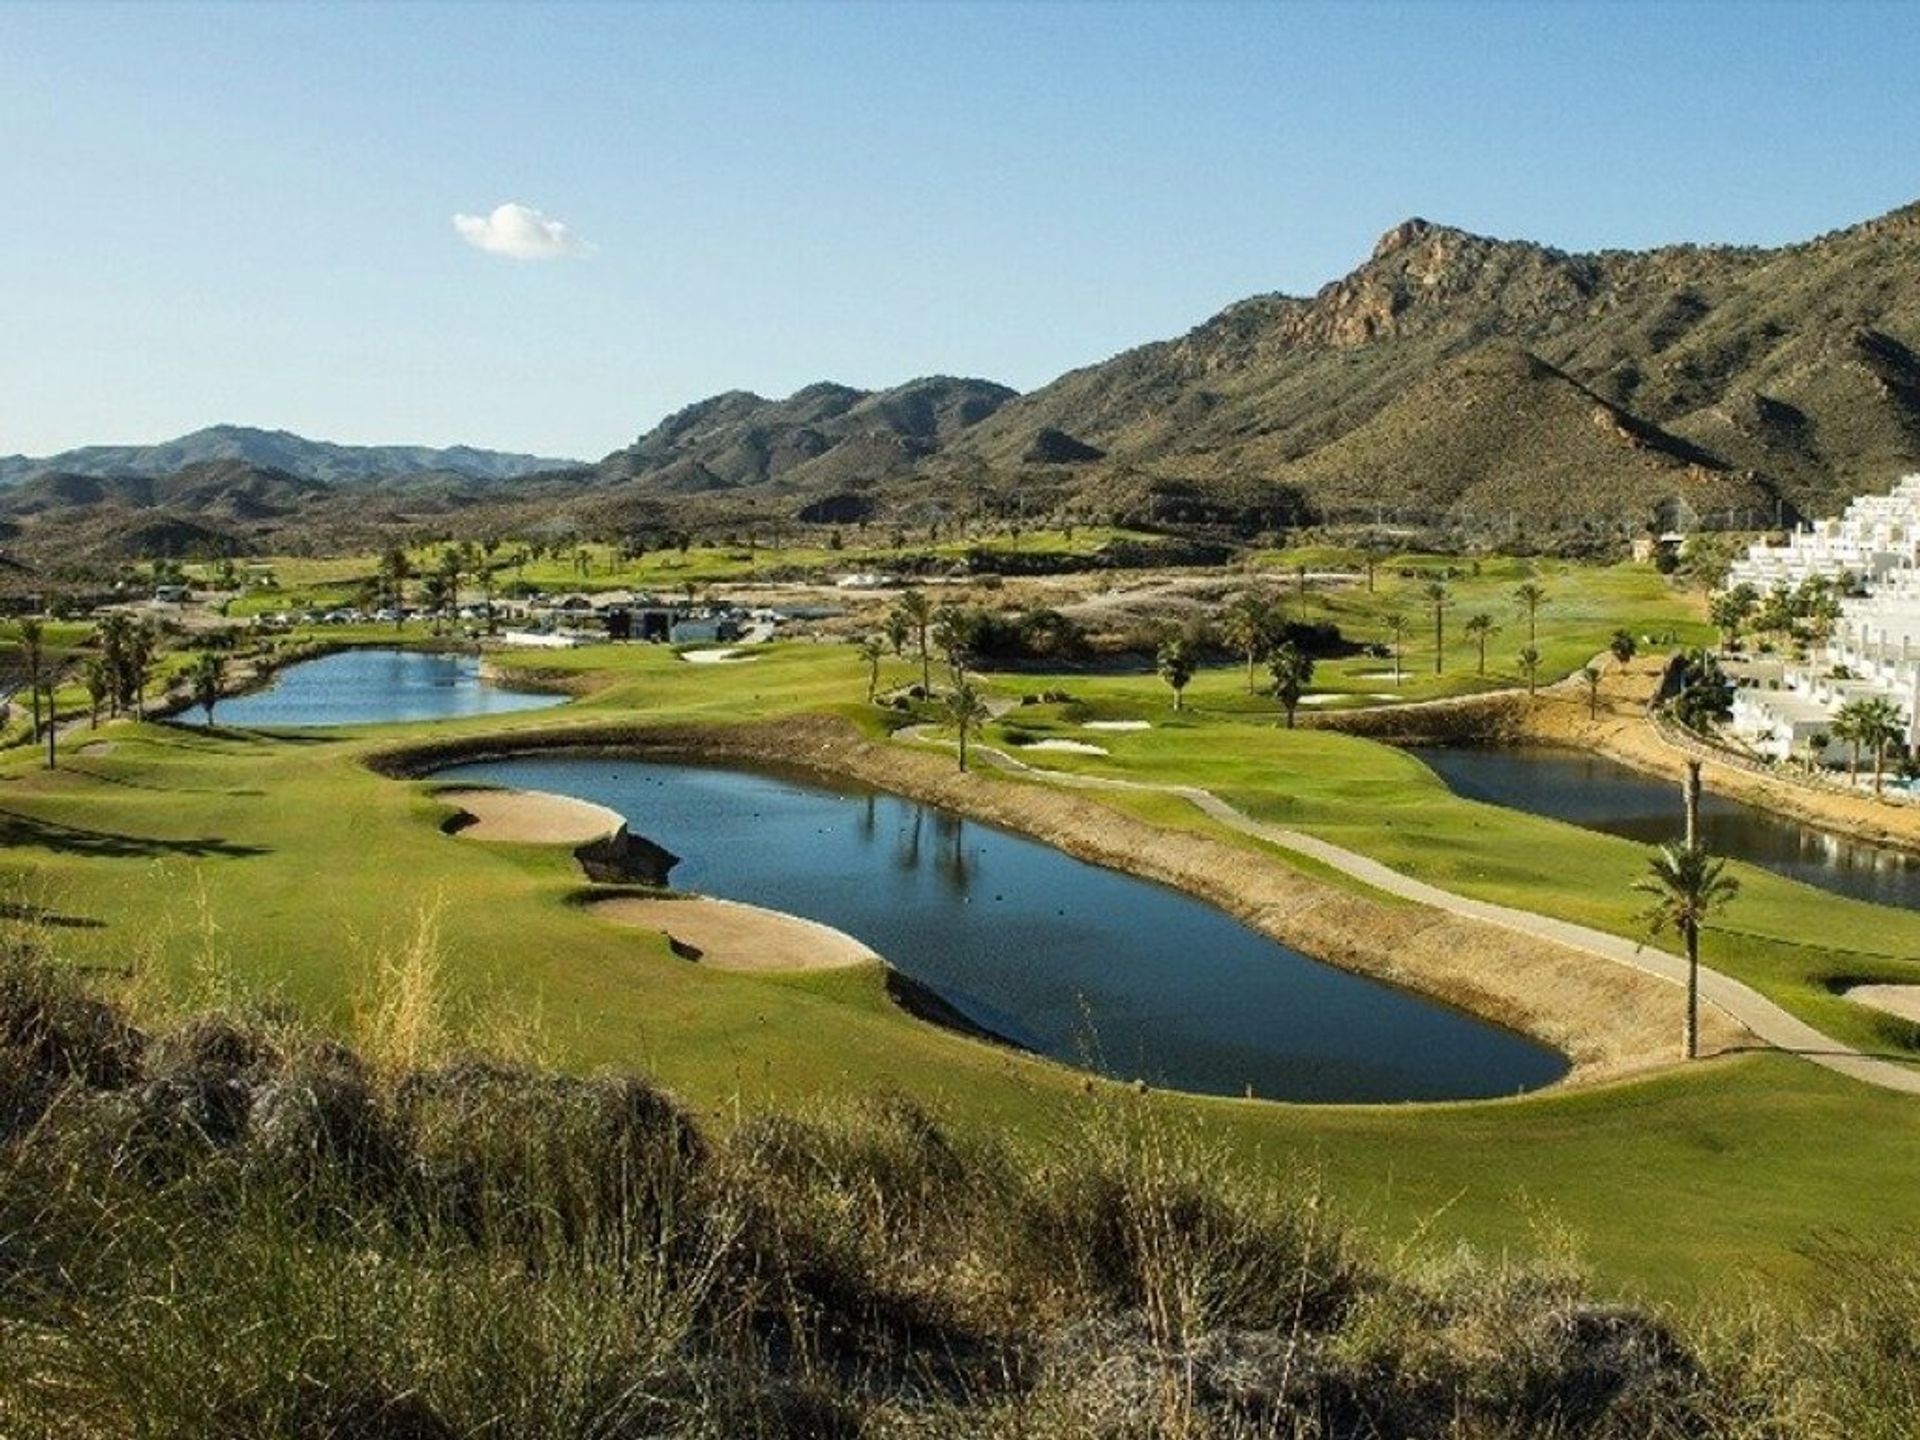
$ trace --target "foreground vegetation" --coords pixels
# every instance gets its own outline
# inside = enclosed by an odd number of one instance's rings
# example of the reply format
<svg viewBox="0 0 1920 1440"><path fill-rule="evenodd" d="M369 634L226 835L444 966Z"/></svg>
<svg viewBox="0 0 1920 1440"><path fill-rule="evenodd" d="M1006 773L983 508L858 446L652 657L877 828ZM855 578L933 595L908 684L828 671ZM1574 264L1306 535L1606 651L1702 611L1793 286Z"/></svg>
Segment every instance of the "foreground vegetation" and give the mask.
<svg viewBox="0 0 1920 1440"><path fill-rule="evenodd" d="M181 1015L142 1030L14 937L0 951L0 1431L92 1437L536 1437L625 1436L1416 1437L1890 1437L1899 1435L1920 1398L1920 1259L1830 1248L1824 1296L1793 1314L1733 1305L1684 1321L1599 1301L1575 1268L1373 1241L1328 1203L1304 1165L1255 1183L1130 1094L1080 1100L1053 1142L972 1139L900 1095L748 1117L716 1134L656 1087L624 1073L584 1079L448 1052L434 1023L433 950L416 946L389 964L361 1014L357 1053L278 1013Z"/></svg>

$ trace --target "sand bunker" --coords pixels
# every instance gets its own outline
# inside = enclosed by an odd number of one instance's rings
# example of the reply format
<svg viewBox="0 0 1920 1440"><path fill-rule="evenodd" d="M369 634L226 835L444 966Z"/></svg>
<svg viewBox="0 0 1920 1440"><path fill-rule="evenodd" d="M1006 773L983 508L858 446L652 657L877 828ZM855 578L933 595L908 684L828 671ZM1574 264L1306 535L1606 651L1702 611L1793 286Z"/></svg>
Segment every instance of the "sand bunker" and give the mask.
<svg viewBox="0 0 1920 1440"><path fill-rule="evenodd" d="M1390 670L1372 670L1361 672L1355 672L1352 678L1364 680L1385 681L1391 681L1397 684L1402 683L1401 679L1397 677L1394 671Z"/></svg>
<svg viewBox="0 0 1920 1440"><path fill-rule="evenodd" d="M438 791L437 797L455 805L475 819L457 832L464 838L498 842L578 845L616 833L625 824L623 817L611 809L569 797L536 791L461 789Z"/></svg>
<svg viewBox="0 0 1920 1440"><path fill-rule="evenodd" d="M1017 748L1027 751L1049 751L1082 754L1105 755L1110 753L1105 747L1081 741L1061 738L1051 738L1028 743Z"/></svg>
<svg viewBox="0 0 1920 1440"><path fill-rule="evenodd" d="M1082 728L1089 730L1115 732L1135 732L1152 729L1151 722L1140 720L1110 720L1084 722Z"/></svg>
<svg viewBox="0 0 1920 1440"><path fill-rule="evenodd" d="M1920 1025L1920 985L1882 984L1867 984L1852 987L1844 992L1846 998Z"/></svg>
<svg viewBox="0 0 1920 1440"><path fill-rule="evenodd" d="M1398 699L1396 695L1388 693L1368 692L1323 692L1302 697L1299 703L1303 706L1323 706L1335 704L1345 701L1381 701Z"/></svg>
<svg viewBox="0 0 1920 1440"><path fill-rule="evenodd" d="M709 650L682 652L679 658L688 663L695 664L713 664L746 663L756 659L756 656L745 654L735 647Z"/></svg>
<svg viewBox="0 0 1920 1440"><path fill-rule="evenodd" d="M589 908L594 915L624 925L665 934L679 953L713 969L746 972L828 969L877 962L877 954L850 935L814 921L742 903L705 897L667 899L621 896L593 902Z"/></svg>

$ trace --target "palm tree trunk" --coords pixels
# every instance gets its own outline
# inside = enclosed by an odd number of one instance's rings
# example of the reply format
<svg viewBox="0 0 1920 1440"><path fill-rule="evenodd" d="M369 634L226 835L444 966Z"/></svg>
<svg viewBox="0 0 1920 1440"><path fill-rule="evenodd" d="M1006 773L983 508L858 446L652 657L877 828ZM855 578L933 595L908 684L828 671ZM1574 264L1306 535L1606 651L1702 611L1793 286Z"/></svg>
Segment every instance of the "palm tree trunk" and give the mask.
<svg viewBox="0 0 1920 1440"><path fill-rule="evenodd" d="M1683 1037L1684 1057L1689 1060L1697 1058L1699 1039L1699 984L1698 931L1696 922L1688 921L1684 928L1688 969L1686 1008Z"/></svg>
<svg viewBox="0 0 1920 1440"><path fill-rule="evenodd" d="M1884 743L1876 742L1874 749L1874 794L1879 797L1882 793L1885 750Z"/></svg>
<svg viewBox="0 0 1920 1440"><path fill-rule="evenodd" d="M1253 649L1249 649L1246 654L1247 673L1246 677L1247 691L1250 695L1255 693L1256 689L1254 676L1256 655Z"/></svg>
<svg viewBox="0 0 1920 1440"><path fill-rule="evenodd" d="M968 727L964 719L959 726L959 743L958 762L960 771L966 772L968 768L967 756Z"/></svg>
<svg viewBox="0 0 1920 1440"><path fill-rule="evenodd" d="M1486 672L1486 653L1487 637L1483 634L1480 639L1478 650L1478 676L1484 679Z"/></svg>
<svg viewBox="0 0 1920 1440"><path fill-rule="evenodd" d="M1286 705L1286 715L1287 729L1291 729L1295 728L1295 722L1296 702L1288 702Z"/></svg>
<svg viewBox="0 0 1920 1440"><path fill-rule="evenodd" d="M1444 625L1443 612L1436 605L1435 619L1436 651L1434 665L1434 672L1437 676L1443 673L1444 641Z"/></svg>

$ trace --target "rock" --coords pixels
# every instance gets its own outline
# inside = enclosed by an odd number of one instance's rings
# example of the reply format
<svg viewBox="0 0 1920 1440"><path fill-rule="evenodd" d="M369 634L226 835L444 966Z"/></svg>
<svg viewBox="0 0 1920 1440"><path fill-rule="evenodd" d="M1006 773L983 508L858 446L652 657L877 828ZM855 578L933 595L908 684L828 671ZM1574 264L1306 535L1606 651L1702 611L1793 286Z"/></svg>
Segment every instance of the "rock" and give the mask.
<svg viewBox="0 0 1920 1440"><path fill-rule="evenodd" d="M624 825L612 835L580 846L573 853L589 878L599 883L637 883L657 886L666 885L670 871L680 862L680 857L644 837L635 835Z"/></svg>

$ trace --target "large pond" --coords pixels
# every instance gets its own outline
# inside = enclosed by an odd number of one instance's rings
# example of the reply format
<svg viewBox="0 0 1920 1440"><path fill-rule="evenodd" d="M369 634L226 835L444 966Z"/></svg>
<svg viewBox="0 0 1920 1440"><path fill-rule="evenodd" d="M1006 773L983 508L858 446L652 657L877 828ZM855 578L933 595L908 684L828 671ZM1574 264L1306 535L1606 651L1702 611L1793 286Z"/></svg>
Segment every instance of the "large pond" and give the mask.
<svg viewBox="0 0 1920 1440"><path fill-rule="evenodd" d="M579 757L531 757L456 767L436 778L552 791L609 806L644 835L684 857L672 880L680 887L800 914L853 934L976 1024L1033 1051L1104 1073L1197 1092L1334 1102L1460 1099L1505 1095L1553 1082L1569 1068L1563 1057L1523 1037L1415 995L1348 974L1288 950L1210 906L1163 887L1075 860L1050 847L887 794L777 774Z"/></svg>
<svg viewBox="0 0 1920 1440"><path fill-rule="evenodd" d="M474 656L387 649L353 649L286 667L267 687L217 704L215 722L238 727L314 727L434 720L522 711L561 704L566 697L506 689L482 678L479 660ZM178 717L193 724L205 719L197 707Z"/></svg>
<svg viewBox="0 0 1920 1440"><path fill-rule="evenodd" d="M1549 749L1465 749L1418 747L1411 750L1461 796L1559 820L1652 845L1680 838L1685 827L1680 786L1597 756ZM1701 815L1703 837L1711 850L1840 894L1888 905L1920 908L1920 857L1839 836L1709 792L1703 796Z"/></svg>

